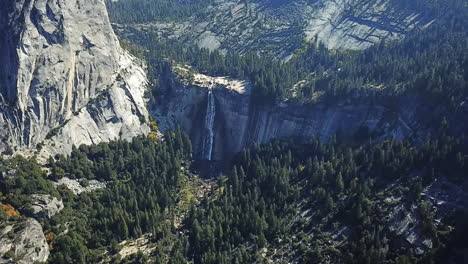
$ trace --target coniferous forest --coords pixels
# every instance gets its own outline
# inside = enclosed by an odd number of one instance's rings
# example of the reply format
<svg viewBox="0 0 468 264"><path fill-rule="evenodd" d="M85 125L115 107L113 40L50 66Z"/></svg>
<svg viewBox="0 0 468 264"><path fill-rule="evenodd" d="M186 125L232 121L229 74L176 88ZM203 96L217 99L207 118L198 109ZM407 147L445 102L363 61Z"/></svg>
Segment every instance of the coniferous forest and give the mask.
<svg viewBox="0 0 468 264"><path fill-rule="evenodd" d="M456 123L444 119L432 120L438 131L423 138L375 138L364 127L347 141L333 134L328 141L313 137L304 142L296 139L277 139L245 149L229 160L204 163L196 160L190 137L179 128L160 135L155 121L150 119L150 135L90 145L75 146L69 155L57 154L42 162L34 154L10 156L11 152L0 154L0 230L15 226L4 235L12 237L18 227L13 224L36 216L32 195L49 195L64 202L64 210L50 217L39 218L50 252L48 263L158 263L181 264L303 263L382 263L395 264L468 263L468 210L466 188L468 180L468 139L465 132L458 132ZM121 46L147 65L149 83L148 104L152 108L169 85L164 73L173 65L187 65L195 71L211 76L225 76L252 82L252 104L269 106L284 102L314 107L318 93L327 105L360 100L391 104L407 98L417 97L430 109L437 109L437 116L457 117L464 114L468 97L468 7L465 1L411 1L391 0L406 8L424 7L438 19L426 30L417 30L400 41L385 41L361 51L330 50L317 40L303 42L290 59L285 60L265 51L250 51L243 53L205 49L146 33L135 34L131 39L120 38ZM157 19L167 22L177 21L213 4L215 0L174 1L166 0L120 0L106 1L112 22L123 24L149 23ZM98 182L105 186L79 193L63 185L54 185L64 179L78 182L82 190ZM0 261L16 260L12 249ZM290 89L302 80L304 84L293 94ZM466 116L460 122L468 122Z"/></svg>
<svg viewBox="0 0 468 264"><path fill-rule="evenodd" d="M468 63L466 48L468 39L466 23L467 17L466 6L462 1L443 1L439 3L432 3L432 12L444 12L437 22L426 30L414 32L402 41L390 42L383 42L361 52L343 51L330 51L319 43L314 42L304 43L291 60L284 62L267 53L251 52L244 54L229 52L211 51L193 46L189 46L169 40L165 40L150 34L141 34L133 39L139 46L128 47L137 55L146 59L150 68L150 74L155 80L155 93L158 88L158 80L162 74L167 61L190 65L199 72L213 76L228 76L253 82L253 98L257 104L270 104L276 100L289 99L310 102L315 92L325 92L327 102L334 102L349 98L380 97L398 99L398 97L415 95L422 96L432 104L441 104L453 108L468 96L466 70ZM307 80L307 85L301 88L297 95L293 98L290 88L302 80ZM384 89L372 89L383 85Z"/></svg>
<svg viewBox="0 0 468 264"><path fill-rule="evenodd" d="M44 192L53 193L65 201L66 207L63 212L44 222L45 231L53 237L51 263L83 263L98 262L120 249L118 243L126 239L134 239L149 233L158 250L151 257L155 263L180 263L249 263L266 261L261 252L262 248L269 247L286 250L302 263L317 263L328 260L337 263L462 263L466 255L466 222L468 215L462 210L446 216L448 225L441 225L434 221L435 215L430 208L429 195L424 191L437 178L455 184L466 181L468 156L465 138L444 137L439 140L429 141L416 148L409 142L386 141L358 148L333 140L326 145L313 138L306 145L290 141L277 141L239 153L229 171L219 178L211 195L203 199L198 205L192 204L180 228L174 226L179 197L178 191L183 185L185 176L180 167L190 163L190 142L179 130L166 136L163 144L144 138L136 138L131 142L122 141L75 149L70 157L57 157L57 161L50 161L51 177L55 179L65 176L104 180L109 185L104 189L76 196L64 187L56 191L45 182L45 177L34 160L17 159L0 161L3 169L22 163L17 172L20 176L13 181L2 182L0 191L7 196L3 199L28 215L28 206L21 194ZM395 233L390 231L387 216L393 208L388 196L399 200L399 204L410 207L420 221L421 235L433 242L433 247L422 257L404 248ZM329 244L330 235L344 228L346 232L343 243ZM128 263L139 263L150 257L136 254ZM455 228L456 232L449 232L450 227Z"/></svg>

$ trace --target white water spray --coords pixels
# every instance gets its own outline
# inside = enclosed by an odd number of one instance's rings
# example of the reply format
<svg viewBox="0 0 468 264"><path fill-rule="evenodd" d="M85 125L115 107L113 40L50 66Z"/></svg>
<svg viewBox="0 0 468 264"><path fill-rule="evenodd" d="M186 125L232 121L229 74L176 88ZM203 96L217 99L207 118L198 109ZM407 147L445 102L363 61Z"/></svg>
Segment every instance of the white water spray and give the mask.
<svg viewBox="0 0 468 264"><path fill-rule="evenodd" d="M206 132L203 144L203 159L206 160L211 161L212 159L212 154L214 139L214 131L215 109L215 105L214 96L212 92L212 88L211 86L208 90L208 99L206 115L205 120L205 128Z"/></svg>

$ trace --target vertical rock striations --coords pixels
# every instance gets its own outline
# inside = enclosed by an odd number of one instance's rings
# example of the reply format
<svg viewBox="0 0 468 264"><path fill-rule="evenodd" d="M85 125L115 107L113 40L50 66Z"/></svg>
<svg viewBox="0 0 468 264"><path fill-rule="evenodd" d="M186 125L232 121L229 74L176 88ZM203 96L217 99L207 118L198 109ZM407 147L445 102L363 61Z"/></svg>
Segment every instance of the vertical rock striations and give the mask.
<svg viewBox="0 0 468 264"><path fill-rule="evenodd" d="M68 153L73 145L96 143L121 137L126 138L145 133L149 130L143 123L147 116L143 98L146 81L145 72L128 53L122 50L109 22L105 5L103 0L79 0L75 1L59 0L14 0L0 3L0 29L4 37L0 39L0 118L0 149L9 145L21 150L31 149L44 144L40 155L45 156L58 153Z"/></svg>
<svg viewBox="0 0 468 264"><path fill-rule="evenodd" d="M361 50L381 41L399 40L419 29L425 29L438 17L429 11L429 7L422 5L418 8L413 4L401 5L402 1L388 0L290 0L283 1L275 0L240 1L220 0L215 2L207 8L199 10L192 16L168 23L162 20L145 24L115 25L117 31L128 38L137 40L149 34L180 41L189 45L193 45L211 50L232 51L243 53L251 51L262 51L273 54L279 58L287 59L304 46L305 42L319 42L331 49L340 49Z"/></svg>
<svg viewBox="0 0 468 264"><path fill-rule="evenodd" d="M296 139L303 142L315 137L326 143L334 135L341 139L366 141L370 136L377 141L388 139L402 140L410 138L418 142L438 133L439 124L433 121L443 118L444 109L429 109L422 99L415 96L407 96L392 104L381 102L377 103L371 98L331 104L321 101L308 105L282 102L275 105L263 106L253 103L250 97L250 83L219 77L212 77L196 73L193 78L188 75L186 69L177 66L173 68L174 73L164 77L171 88L157 104L154 114L163 132L178 125L190 135L196 156L202 159L208 159L206 155L207 138L214 140L211 148L211 160L221 160L230 157L244 148L259 143L266 143L274 139ZM213 127L209 118L211 99L216 107L216 116L213 120ZM459 131L467 131L467 125L458 125Z"/></svg>
<svg viewBox="0 0 468 264"><path fill-rule="evenodd" d="M314 11L307 17L304 31L307 40L318 41L322 43L329 49L354 49L358 50L367 48L376 43L386 40L400 40L406 35L411 33L413 29L427 27L434 21L435 16L426 13L421 10L413 10L396 5L394 1L388 0L367 1L365 0L321 0L314 4Z"/></svg>

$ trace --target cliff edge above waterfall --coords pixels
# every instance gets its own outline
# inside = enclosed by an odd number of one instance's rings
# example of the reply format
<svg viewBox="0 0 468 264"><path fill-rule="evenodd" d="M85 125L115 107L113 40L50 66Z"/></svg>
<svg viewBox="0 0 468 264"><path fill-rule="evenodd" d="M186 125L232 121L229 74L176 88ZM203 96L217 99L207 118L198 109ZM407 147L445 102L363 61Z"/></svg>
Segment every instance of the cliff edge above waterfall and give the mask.
<svg viewBox="0 0 468 264"><path fill-rule="evenodd" d="M444 119L444 107L434 112L422 97L410 96L402 98L396 102L386 103L384 97L381 102L369 96L354 101L345 100L331 104L323 100L318 100L312 103L299 103L291 101L281 101L271 105L259 105L252 100L249 86L248 82L237 80L226 82L216 82L216 80L230 80L226 77L212 77L198 73L189 67L177 65L165 77L169 87L158 102L154 112L161 129L165 131L178 125L190 135L197 157L202 157L206 132L207 109L209 90L212 86L216 110L214 126L213 159L223 160L256 143L267 143L274 139L295 139L305 142L313 138L318 138L324 142L335 136L341 139L355 141L364 140L370 137L377 141L389 139L399 140L410 139L418 144L439 133L440 123L434 121ZM455 127L458 132L466 131L467 127L463 124ZM232 89L232 86L243 84L242 89ZM448 119L451 123L456 122L457 117L454 116Z"/></svg>

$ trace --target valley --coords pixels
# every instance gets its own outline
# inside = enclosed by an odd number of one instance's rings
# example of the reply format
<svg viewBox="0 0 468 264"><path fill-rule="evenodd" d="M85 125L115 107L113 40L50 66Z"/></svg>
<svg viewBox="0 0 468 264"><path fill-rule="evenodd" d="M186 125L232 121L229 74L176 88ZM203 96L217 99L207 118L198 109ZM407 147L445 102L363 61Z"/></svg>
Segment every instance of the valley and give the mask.
<svg viewBox="0 0 468 264"><path fill-rule="evenodd" d="M16 0L0 3L0 95L0 263L158 263L167 264L316 263L465 263L467 258L468 182L468 65L467 6L463 0L428 1L378 0L174 0Z"/></svg>
<svg viewBox="0 0 468 264"><path fill-rule="evenodd" d="M254 51L270 52L281 58L291 58L295 51L303 46L304 42L318 41L330 49L346 49L361 50L369 47L384 40L400 40L415 29L428 27L438 16L422 8L414 6L404 7L394 0L373 1L362 0L358 1L341 0L337 1L284 1L276 5L273 1L260 0L262 1L216 1L211 5L196 12L192 16L177 18L167 22L155 16L153 21L144 23L145 15L138 19L126 20L122 14L117 20L128 23L122 24L118 23L113 26L118 33L130 39L137 38L143 34L156 34L159 38L176 40L189 45L194 45L211 50L233 51L243 53ZM132 3L122 3L111 4L111 11L115 9L117 14Z"/></svg>

